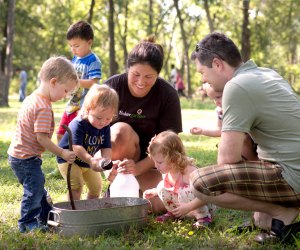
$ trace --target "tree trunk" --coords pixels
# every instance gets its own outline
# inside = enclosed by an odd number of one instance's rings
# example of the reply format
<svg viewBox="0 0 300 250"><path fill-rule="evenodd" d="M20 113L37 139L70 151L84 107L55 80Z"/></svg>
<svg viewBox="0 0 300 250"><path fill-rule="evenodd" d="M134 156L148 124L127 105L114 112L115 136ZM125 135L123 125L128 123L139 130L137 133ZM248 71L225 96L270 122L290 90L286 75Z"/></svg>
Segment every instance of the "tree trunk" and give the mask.
<svg viewBox="0 0 300 250"><path fill-rule="evenodd" d="M289 33L288 44L288 52L289 50L288 54L290 54L289 59L289 63L292 64L297 64L298 62L297 47L298 49L298 34L297 30L296 25L293 25L294 19L292 13L294 9L295 5L294 7L295 2L291 1L289 7L289 12L287 22L288 26L292 27ZM290 83L293 83L290 78Z"/></svg>
<svg viewBox="0 0 300 250"><path fill-rule="evenodd" d="M149 12L149 18L148 31L148 35L154 34L153 33L153 0L149 0L149 7L148 12L149 10L148 14Z"/></svg>
<svg viewBox="0 0 300 250"><path fill-rule="evenodd" d="M184 47L184 64L183 68L187 69L186 70L186 80L188 93L187 93L189 97L191 96L191 92L190 73L190 68L189 63L190 63L189 59L188 46L187 40L184 28L184 21L181 16L181 12L178 6L178 0L174 0L174 5L176 9L178 19L179 19L180 28L181 32L181 35Z"/></svg>
<svg viewBox="0 0 300 250"><path fill-rule="evenodd" d="M3 3L0 3L1 4L0 8L2 8L0 14L1 21L3 21L3 29L1 30L2 36L2 40L5 41L7 36L7 20L8 4L8 0L4 0ZM1 44L0 59L0 73L4 74L5 69L6 51L6 45L4 41L4 44Z"/></svg>
<svg viewBox="0 0 300 250"><path fill-rule="evenodd" d="M210 33L211 32L215 31L214 30L214 26L210 13L209 5L208 0L204 0L204 7L206 14L209 26Z"/></svg>
<svg viewBox="0 0 300 250"><path fill-rule="evenodd" d="M110 41L109 48L110 66L110 76L115 75L118 71L118 65L115 58L115 47L114 28L114 2L113 0L109 0L109 37Z"/></svg>
<svg viewBox="0 0 300 250"><path fill-rule="evenodd" d="M124 8L124 24L120 25L119 19L116 20L116 23L118 27L119 32L118 33L121 39L120 40L120 44L123 50L123 70L125 71L127 67L128 52L127 47L127 41L128 23L128 1L126 0L124 0L120 6L121 12L122 12ZM122 33L122 27L124 27L124 31Z"/></svg>
<svg viewBox="0 0 300 250"><path fill-rule="evenodd" d="M166 46L167 50L165 57L164 70L165 71L167 76L170 76L170 69L168 64L171 52L173 48L172 43L173 38L175 30L176 24L176 19L174 19L174 22L172 26L172 30L169 44Z"/></svg>
<svg viewBox="0 0 300 250"><path fill-rule="evenodd" d="M128 1L126 1L125 4L125 19L124 28L123 45L124 62L124 70L126 70L127 66L128 53L127 46L127 40L128 24Z"/></svg>
<svg viewBox="0 0 300 250"><path fill-rule="evenodd" d="M87 21L88 23L92 24L93 15L95 3L95 0L91 0L91 2L88 16Z"/></svg>
<svg viewBox="0 0 300 250"><path fill-rule="evenodd" d="M249 19L249 10L250 0L243 0L243 16L242 35L242 48L241 53L243 61L246 61L250 59L251 50L250 47L250 38Z"/></svg>
<svg viewBox="0 0 300 250"><path fill-rule="evenodd" d="M8 0L7 16L6 31L6 47L4 70L4 75L2 69L0 71L1 71L0 78L0 106L8 106L8 98L10 81L12 73L12 67L13 47L14 25L14 16L15 4L15 0Z"/></svg>

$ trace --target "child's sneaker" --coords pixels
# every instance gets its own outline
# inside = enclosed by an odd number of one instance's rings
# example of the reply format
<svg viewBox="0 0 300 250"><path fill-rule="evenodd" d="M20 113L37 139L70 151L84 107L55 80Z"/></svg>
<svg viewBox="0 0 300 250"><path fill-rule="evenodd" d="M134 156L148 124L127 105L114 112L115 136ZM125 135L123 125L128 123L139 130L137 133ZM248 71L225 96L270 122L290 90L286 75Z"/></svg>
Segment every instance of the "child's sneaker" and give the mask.
<svg viewBox="0 0 300 250"><path fill-rule="evenodd" d="M30 223L26 225L19 225L19 229L20 233L24 233L36 231L39 231L44 233L49 231L49 226L38 222L33 222L31 223Z"/></svg>
<svg viewBox="0 0 300 250"><path fill-rule="evenodd" d="M169 220L174 220L176 217L170 212L168 212L160 216L156 217L156 221L158 222L162 222L163 223Z"/></svg>

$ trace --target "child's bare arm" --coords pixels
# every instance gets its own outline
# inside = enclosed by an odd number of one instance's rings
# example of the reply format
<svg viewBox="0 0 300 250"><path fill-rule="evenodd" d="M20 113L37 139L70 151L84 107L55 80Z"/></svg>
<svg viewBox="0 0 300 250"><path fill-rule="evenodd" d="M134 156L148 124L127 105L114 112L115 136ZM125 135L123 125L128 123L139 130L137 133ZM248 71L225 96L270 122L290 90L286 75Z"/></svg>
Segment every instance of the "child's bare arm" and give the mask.
<svg viewBox="0 0 300 250"><path fill-rule="evenodd" d="M37 140L39 143L41 145L46 149L70 163L74 162L76 155L75 153L69 150L61 148L52 142L47 133L36 133L37 137Z"/></svg>
<svg viewBox="0 0 300 250"><path fill-rule="evenodd" d="M111 148L101 148L101 149L97 151L93 157L91 159L91 165L90 163L91 168L95 171L103 171L103 168L102 170L100 166L99 168L99 163L104 159L109 161L111 160L111 156L112 152ZM104 170L108 171L110 170L111 172L111 169L105 169Z"/></svg>
<svg viewBox="0 0 300 250"><path fill-rule="evenodd" d="M196 198L191 201L192 202L186 203L180 203L178 207L171 211L176 217L180 217L184 216L190 212L205 205L206 203L201 200L197 198Z"/></svg>
<svg viewBox="0 0 300 250"><path fill-rule="evenodd" d="M77 156L82 160L91 166L92 166L93 162L92 161L93 157L89 154L83 146L79 145L73 145L73 149Z"/></svg>
<svg viewBox="0 0 300 250"><path fill-rule="evenodd" d="M92 85L99 82L100 79L99 78L95 78L93 79L80 79L79 82L81 87L89 89L89 87L90 89Z"/></svg>
<svg viewBox="0 0 300 250"><path fill-rule="evenodd" d="M198 127L194 127L190 129L190 133L196 135L202 135L212 137L220 137L221 135L221 129L218 124L218 126L215 128L210 129L206 128Z"/></svg>
<svg viewBox="0 0 300 250"><path fill-rule="evenodd" d="M111 158L112 153L112 149L110 148L104 148L100 149L102 159L103 158L108 159L110 160Z"/></svg>
<svg viewBox="0 0 300 250"><path fill-rule="evenodd" d="M97 172L100 172L104 170L100 167L99 166L99 158L98 160L88 153L84 147L80 145L73 145L73 149L77 156L82 160L88 164L91 168L93 170ZM102 157L105 157L106 154L104 152L104 156L103 154ZM107 155L108 159L110 159L109 155ZM108 154L109 154L108 151L104 151Z"/></svg>
<svg viewBox="0 0 300 250"><path fill-rule="evenodd" d="M152 189L145 190L143 194L143 198L148 199L150 199L158 195L157 190L156 188L152 188Z"/></svg>

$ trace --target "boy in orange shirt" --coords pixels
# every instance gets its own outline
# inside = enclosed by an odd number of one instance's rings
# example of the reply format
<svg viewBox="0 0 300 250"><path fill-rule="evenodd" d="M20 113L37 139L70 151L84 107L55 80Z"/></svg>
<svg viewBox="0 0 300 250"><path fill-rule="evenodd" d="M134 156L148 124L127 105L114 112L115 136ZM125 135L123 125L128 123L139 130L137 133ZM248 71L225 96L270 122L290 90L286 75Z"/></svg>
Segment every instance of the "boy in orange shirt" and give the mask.
<svg viewBox="0 0 300 250"><path fill-rule="evenodd" d="M16 132L8 150L8 157L11 167L19 181L23 186L24 193L21 204L21 217L18 222L20 232L22 233L43 227L47 219L48 213L51 208L47 201L46 196L47 192L44 188L45 180L44 175L41 168L42 164L41 154L47 149L54 154L59 156L71 163L75 160L75 156L74 152L59 147L50 140L54 130L54 119L51 102L55 102L62 99L78 85L78 78L75 70L72 64L65 57L53 57L44 62L40 71L39 76L41 82L38 88L28 97L24 101L18 116Z"/></svg>

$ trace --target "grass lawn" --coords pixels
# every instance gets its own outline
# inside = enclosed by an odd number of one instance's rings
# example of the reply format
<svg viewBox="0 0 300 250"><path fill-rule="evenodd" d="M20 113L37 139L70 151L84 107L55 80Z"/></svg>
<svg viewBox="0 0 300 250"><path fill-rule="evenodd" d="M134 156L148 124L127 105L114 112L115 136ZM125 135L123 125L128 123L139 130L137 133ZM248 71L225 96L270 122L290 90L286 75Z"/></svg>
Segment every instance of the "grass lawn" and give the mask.
<svg viewBox="0 0 300 250"><path fill-rule="evenodd" d="M196 230L191 227L192 221L186 220L159 224L155 221L154 216L150 216L148 225L141 231L128 230L130 232L115 234L103 234L96 237L83 238L76 236L66 238L53 233L36 233L19 234L17 226L17 221L19 217L20 203L22 195L22 187L17 181L8 164L6 152L14 132L17 114L20 105L13 96L10 100L10 108L0 108L0 228L0 249L125 249L295 249L300 248L300 237L298 236L293 243L283 245L279 243L261 246L252 240L259 231L238 233L233 229L245 221L251 219L251 213L224 209L218 209L215 215L213 224L206 230ZM216 163L216 158L218 138L211 138L189 135L189 128L197 124L204 124L209 127L214 125L216 117L213 104L207 100L203 103L198 100L188 100L182 99L182 112L184 131L180 134L189 155L195 159L198 167ZM51 153L47 152L43 156L43 168L46 178L46 187L49 191L54 203L66 201L67 186L64 180L46 176L57 166L55 158ZM53 104L57 125L65 105L63 102ZM107 185L104 179L104 190Z"/></svg>

